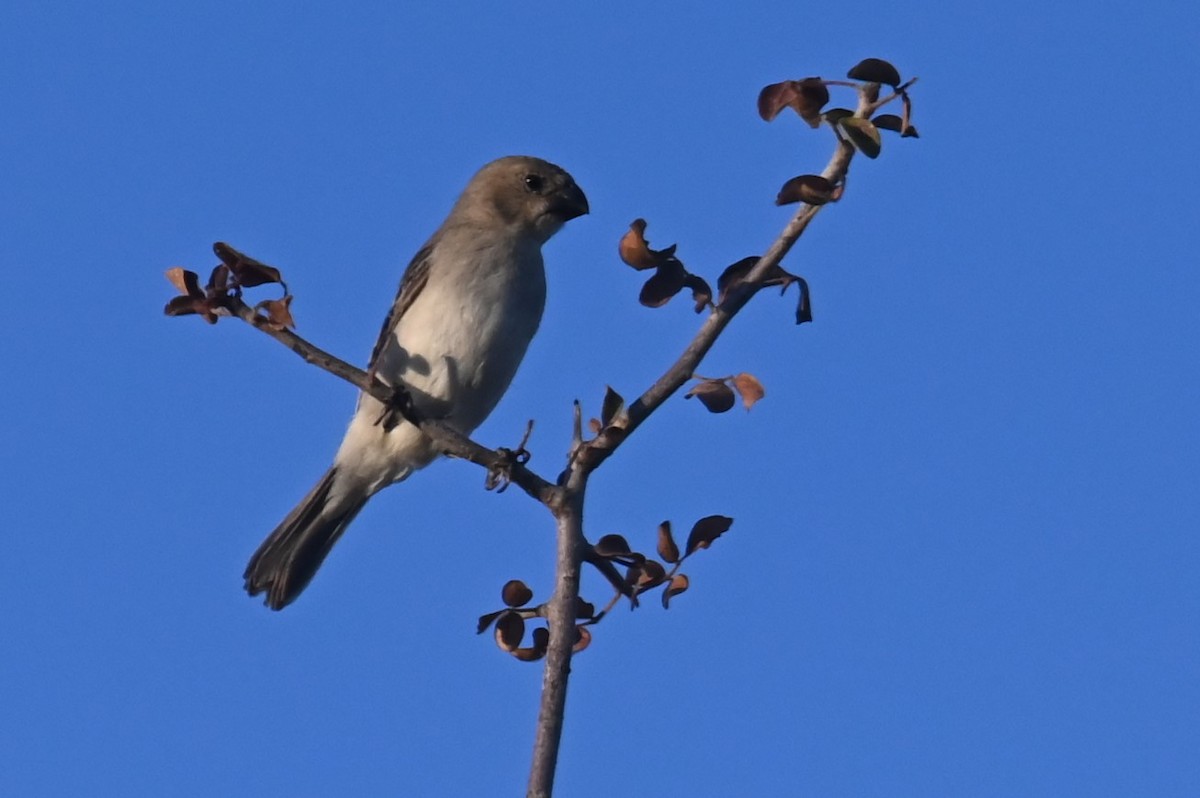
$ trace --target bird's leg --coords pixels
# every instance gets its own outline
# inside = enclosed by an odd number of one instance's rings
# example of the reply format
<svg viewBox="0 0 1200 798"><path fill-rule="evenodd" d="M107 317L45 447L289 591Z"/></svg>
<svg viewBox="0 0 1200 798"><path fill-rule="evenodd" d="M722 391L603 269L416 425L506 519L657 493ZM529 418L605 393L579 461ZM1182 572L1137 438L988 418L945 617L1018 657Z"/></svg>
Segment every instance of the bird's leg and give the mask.
<svg viewBox="0 0 1200 798"><path fill-rule="evenodd" d="M389 386L390 392L389 400L385 403L382 411L375 423L382 426L388 433L404 420L417 426L422 419L415 406L411 393L404 385L399 386Z"/></svg>

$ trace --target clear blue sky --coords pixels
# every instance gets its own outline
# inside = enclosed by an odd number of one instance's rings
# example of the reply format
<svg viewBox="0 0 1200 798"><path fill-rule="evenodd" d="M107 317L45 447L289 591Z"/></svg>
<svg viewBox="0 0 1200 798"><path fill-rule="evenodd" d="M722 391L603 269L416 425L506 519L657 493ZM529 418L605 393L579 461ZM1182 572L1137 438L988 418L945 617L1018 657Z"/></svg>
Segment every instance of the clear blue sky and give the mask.
<svg viewBox="0 0 1200 798"><path fill-rule="evenodd" d="M301 332L349 359L365 361L402 269L477 166L501 154L536 153L569 169L593 204L547 248L551 298L542 331L508 397L477 436L491 445L514 444L527 418L537 418L533 466L554 474L566 449L572 398L596 411L606 383L634 396L673 359L699 323L683 299L655 312L635 304L640 278L616 260L616 241L634 217L710 281L730 262L765 249L790 213L771 204L783 180L824 165L832 140L787 116L768 126L754 112L762 84L810 75L838 76L863 56L883 56L922 80L914 90L920 141L887 138L882 159L856 161L845 200L822 215L786 265L811 280L816 323L792 325L793 298L757 298L703 365L706 373L754 372L768 389L755 411L710 416L692 401L672 400L592 482L588 533L620 532L649 547L657 524L722 512L737 519L730 533L688 567L694 587L671 607L614 613L575 665L558 785L562 796L607 796L634 783L639 793L714 796L1196 795L1200 789L1200 473L1196 109L1200 11L1183 2L1064 4L603 3L339 4L6 3L0 14L0 245L7 299L0 321L0 482L5 546L0 561L0 793L7 795L522 795L542 671L504 656L473 625L513 576L547 596L553 548L548 515L517 491L488 495L476 466L445 461L373 500L300 602L275 615L240 591L247 556L327 466L352 409L353 391L239 324L163 318L167 266L212 267L211 242L222 239L285 270Z"/></svg>

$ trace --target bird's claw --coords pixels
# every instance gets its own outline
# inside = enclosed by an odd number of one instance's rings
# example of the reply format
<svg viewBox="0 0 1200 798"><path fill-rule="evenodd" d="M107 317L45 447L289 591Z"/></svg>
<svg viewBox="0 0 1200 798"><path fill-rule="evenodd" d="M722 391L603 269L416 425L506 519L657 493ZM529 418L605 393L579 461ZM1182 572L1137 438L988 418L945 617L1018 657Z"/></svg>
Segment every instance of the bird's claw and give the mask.
<svg viewBox="0 0 1200 798"><path fill-rule="evenodd" d="M382 426L385 432L389 432L403 421L412 421L417 416L411 393L403 387L393 387L389 401L385 404L378 418L375 423Z"/></svg>
<svg viewBox="0 0 1200 798"><path fill-rule="evenodd" d="M513 470L518 466L523 466L531 459L531 453L525 448L532 431L533 424L531 420L521 441L515 450L504 447L497 448L498 460L488 469L485 481L485 489L502 493L511 483Z"/></svg>

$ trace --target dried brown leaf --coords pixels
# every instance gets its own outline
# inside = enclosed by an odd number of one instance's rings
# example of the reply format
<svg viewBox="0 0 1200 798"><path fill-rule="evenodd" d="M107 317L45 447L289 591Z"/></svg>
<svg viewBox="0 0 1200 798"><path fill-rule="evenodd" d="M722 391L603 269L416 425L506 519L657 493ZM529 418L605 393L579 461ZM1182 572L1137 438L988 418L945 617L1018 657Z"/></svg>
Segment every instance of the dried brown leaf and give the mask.
<svg viewBox="0 0 1200 798"><path fill-rule="evenodd" d="M223 264L218 264L212 271L205 289L206 295L210 298L228 293L230 272L228 265Z"/></svg>
<svg viewBox="0 0 1200 798"><path fill-rule="evenodd" d="M525 622L517 612L507 611L502 613L495 623L495 638L498 646L502 649L511 653L519 647L524 634Z"/></svg>
<svg viewBox="0 0 1200 798"><path fill-rule="evenodd" d="M213 247L215 253L232 273L238 285L242 287L252 287L272 283L282 283L280 271L244 254L223 242L216 242Z"/></svg>
<svg viewBox="0 0 1200 798"><path fill-rule="evenodd" d="M619 243L619 253L623 262L638 270L654 269L673 256L676 246L672 245L662 250L651 250L644 235L647 224L645 220L639 218L634 220L630 225L630 230L625 233Z"/></svg>
<svg viewBox="0 0 1200 798"><path fill-rule="evenodd" d="M903 120L899 116L891 114L883 114L872 117L871 121L879 130L887 130L899 133L903 131Z"/></svg>
<svg viewBox="0 0 1200 798"><path fill-rule="evenodd" d="M791 80L766 86L761 90L758 100L758 112L765 121L772 121L784 107L790 107L813 128L819 126L821 117L820 110L829 100L828 88L820 78L812 77L801 80Z"/></svg>
<svg viewBox="0 0 1200 798"><path fill-rule="evenodd" d="M178 267L172 267L165 272L167 278L181 295L195 297L201 297L205 294L199 285L198 276L195 272Z"/></svg>
<svg viewBox="0 0 1200 798"><path fill-rule="evenodd" d="M631 553L630 547L626 539L622 536L618 534L608 534L601 537L594 546L595 553L602 557L610 558L616 556L627 555Z"/></svg>
<svg viewBox="0 0 1200 798"><path fill-rule="evenodd" d="M199 314L210 324L216 323L217 317L207 299L202 297L184 296L178 296L169 301L163 310L166 316L178 316Z"/></svg>
<svg viewBox="0 0 1200 798"><path fill-rule="evenodd" d="M602 404L602 409L600 423L602 427L608 426L621 411L625 405L624 398L610 386L606 386L605 395Z"/></svg>
<svg viewBox="0 0 1200 798"><path fill-rule="evenodd" d="M735 285L741 282L759 260L759 256L749 256L738 261L727 267L718 278L718 304L723 303L730 289Z"/></svg>
<svg viewBox="0 0 1200 798"><path fill-rule="evenodd" d="M677 562L680 554L679 549L672 535L670 520L661 523L658 528L657 554L666 562L673 564Z"/></svg>
<svg viewBox="0 0 1200 798"><path fill-rule="evenodd" d="M810 293L807 281L797 276L795 280L799 286L800 295L796 315L796 324L798 325L813 321Z"/></svg>
<svg viewBox="0 0 1200 798"><path fill-rule="evenodd" d="M530 647L520 648L511 653L519 660L528 662L537 661L544 657L548 647L549 637L549 631L544 627L536 627L531 634L531 640L532 644Z"/></svg>
<svg viewBox="0 0 1200 798"><path fill-rule="evenodd" d="M501 610L483 615L479 618L477 626L477 634L480 634L487 630L496 619L507 610Z"/></svg>
<svg viewBox="0 0 1200 798"><path fill-rule="evenodd" d="M873 58L868 58L861 61L848 71L848 77L852 79L875 83L887 84L895 88L900 84L900 76L898 70L890 63L881 59Z"/></svg>
<svg viewBox="0 0 1200 798"><path fill-rule="evenodd" d="M624 577L624 584L626 588L632 589L637 583L641 575L643 561L630 564L626 569ZM631 596L631 602L635 609L638 603L635 594Z"/></svg>
<svg viewBox="0 0 1200 798"><path fill-rule="evenodd" d="M858 117L848 117L840 120L837 125L847 139L861 152L867 157L873 159L877 158L881 151L881 138L878 130L869 120Z"/></svg>
<svg viewBox="0 0 1200 798"><path fill-rule="evenodd" d="M748 411L760 400L765 396L765 390L759 380L749 373L740 373L733 378L733 387L741 397L743 404Z"/></svg>
<svg viewBox="0 0 1200 798"><path fill-rule="evenodd" d="M838 107L827 110L823 114L823 119L831 125L836 125L837 122L844 118L853 116L854 112L849 109Z"/></svg>
<svg viewBox="0 0 1200 798"><path fill-rule="evenodd" d="M264 300L256 305L256 310L266 310L266 324L275 329L295 328L295 323L290 311L290 305L293 297L289 294L280 299Z"/></svg>
<svg viewBox="0 0 1200 798"><path fill-rule="evenodd" d="M654 588L666 580L666 570L662 564L654 560L647 559L640 567L636 582L636 585L639 592L644 592Z"/></svg>
<svg viewBox="0 0 1200 798"><path fill-rule="evenodd" d="M588 627L581 625L576 626L576 640L572 649L572 653L579 653L588 647L593 639Z"/></svg>
<svg viewBox="0 0 1200 798"><path fill-rule="evenodd" d="M697 521L688 537L685 556L689 555L700 549L706 549L721 535L728 530L733 522L732 518L719 515L711 515Z"/></svg>
<svg viewBox="0 0 1200 798"><path fill-rule="evenodd" d="M505 605L511 608L515 608L520 607L528 603L533 597L533 592L523 581L514 579L509 581L503 586L501 594L502 600Z"/></svg>
<svg viewBox="0 0 1200 798"><path fill-rule="evenodd" d="M804 202L811 205L822 205L832 200L834 185L821 175L800 175L787 181L780 190L776 199L776 204L780 206L798 202Z"/></svg>
<svg viewBox="0 0 1200 798"><path fill-rule="evenodd" d="M660 265L653 276L649 278L643 286L639 295L639 302L644 306L654 308L661 307L682 290L689 274L678 260L671 258Z"/></svg>
<svg viewBox="0 0 1200 798"><path fill-rule="evenodd" d="M531 634L531 641L534 647L544 651L547 648L549 640L549 632L547 628L543 627L536 627Z"/></svg>
<svg viewBox="0 0 1200 798"><path fill-rule="evenodd" d="M670 601L673 597L687 590L689 586L689 578L684 574L676 574L672 578L669 584L665 589L662 596L662 604L664 609L668 609Z"/></svg>
<svg viewBox="0 0 1200 798"><path fill-rule="evenodd" d="M760 259L756 256L750 256L736 262L725 269L718 279L718 304L723 303L731 290L737 285L743 281ZM768 272L761 285L768 286L781 285L785 289L800 278L786 271L780 265L775 265Z"/></svg>
<svg viewBox="0 0 1200 798"><path fill-rule="evenodd" d="M906 91L901 90L900 95L903 109L901 138L911 137L919 139L919 135L915 127L911 124L912 106L912 102L910 97Z"/></svg>
<svg viewBox="0 0 1200 798"><path fill-rule="evenodd" d="M685 275L684 285L691 289L695 312L699 313L712 303L712 290L708 283L702 278L689 272Z"/></svg>
<svg viewBox="0 0 1200 798"><path fill-rule="evenodd" d="M765 121L771 122L782 110L790 105L794 92L791 86L791 80L765 86L760 92L757 103L759 115Z"/></svg>
<svg viewBox="0 0 1200 798"><path fill-rule="evenodd" d="M735 400L734 391L722 381L716 380L703 380L696 384L685 394L685 398L697 397L706 408L713 413L725 413L734 406Z"/></svg>
<svg viewBox="0 0 1200 798"><path fill-rule="evenodd" d="M580 619L589 620L595 617L595 605L586 601L579 597L576 597L576 613L575 618Z"/></svg>

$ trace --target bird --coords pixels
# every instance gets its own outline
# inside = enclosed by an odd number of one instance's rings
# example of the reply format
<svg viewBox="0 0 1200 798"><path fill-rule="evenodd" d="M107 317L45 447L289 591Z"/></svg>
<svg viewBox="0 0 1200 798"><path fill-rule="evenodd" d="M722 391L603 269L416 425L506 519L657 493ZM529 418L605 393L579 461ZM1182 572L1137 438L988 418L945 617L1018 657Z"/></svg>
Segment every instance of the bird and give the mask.
<svg viewBox="0 0 1200 798"><path fill-rule="evenodd" d="M385 383L406 388L418 413L440 420L467 436L487 418L508 388L541 321L547 292L541 247L569 221L590 212L587 198L568 172L550 162L530 156L505 156L483 166L466 185L445 220L409 262L370 358L368 371ZM383 488L403 481L439 456L432 440L407 421L384 421L388 408L369 394L361 393L343 440L325 474L261 544L244 570L244 587L251 596L265 594L264 605L278 611L293 602L309 584L331 550L369 499Z"/></svg>

